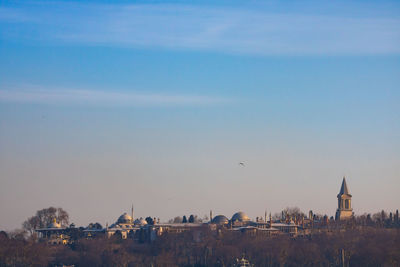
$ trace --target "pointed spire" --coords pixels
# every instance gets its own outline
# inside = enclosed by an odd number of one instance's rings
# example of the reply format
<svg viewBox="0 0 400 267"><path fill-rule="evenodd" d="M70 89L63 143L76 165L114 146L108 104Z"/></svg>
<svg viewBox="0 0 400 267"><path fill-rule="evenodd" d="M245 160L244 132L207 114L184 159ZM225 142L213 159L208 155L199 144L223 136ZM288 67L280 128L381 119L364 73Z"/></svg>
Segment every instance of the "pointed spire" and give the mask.
<svg viewBox="0 0 400 267"><path fill-rule="evenodd" d="M339 194L340 195L349 194L349 192L346 181L345 177L343 177L343 179L341 187Z"/></svg>
<svg viewBox="0 0 400 267"><path fill-rule="evenodd" d="M272 220L271 211L269 214L269 228L273 227L272 226Z"/></svg>

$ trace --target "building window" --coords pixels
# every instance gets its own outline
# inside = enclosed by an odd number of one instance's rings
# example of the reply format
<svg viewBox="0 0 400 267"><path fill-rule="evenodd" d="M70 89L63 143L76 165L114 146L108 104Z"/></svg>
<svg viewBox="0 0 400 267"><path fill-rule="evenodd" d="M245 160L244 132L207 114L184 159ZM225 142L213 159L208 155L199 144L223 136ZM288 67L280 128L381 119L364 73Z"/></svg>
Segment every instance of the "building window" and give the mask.
<svg viewBox="0 0 400 267"><path fill-rule="evenodd" d="M350 202L347 198L345 201L345 207L347 210L348 208L349 210Z"/></svg>

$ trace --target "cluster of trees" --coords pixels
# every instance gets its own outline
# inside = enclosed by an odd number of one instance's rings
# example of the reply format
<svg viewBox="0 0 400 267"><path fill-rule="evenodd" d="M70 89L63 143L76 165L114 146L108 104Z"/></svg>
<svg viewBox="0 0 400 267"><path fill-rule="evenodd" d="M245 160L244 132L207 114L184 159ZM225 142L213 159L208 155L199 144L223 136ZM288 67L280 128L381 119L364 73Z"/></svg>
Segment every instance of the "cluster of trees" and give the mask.
<svg viewBox="0 0 400 267"><path fill-rule="evenodd" d="M350 219L343 221L334 221L333 219L329 220L330 228L337 228L335 227L344 228L342 227L351 228L363 227L382 228L400 228L400 223L398 210L394 213L388 213L383 210L374 214L367 214L357 215Z"/></svg>
<svg viewBox="0 0 400 267"><path fill-rule="evenodd" d="M303 237L292 238L284 234L273 237L269 237L262 235L250 235L245 233L233 232L223 228L217 231L212 231L207 227L202 228L199 239L199 233L188 231L180 233L166 233L151 243L134 241L140 241L145 229L138 233L139 239L130 236L124 241L118 233L110 238L100 235L88 240L83 233L84 227L76 228L72 223L66 230L66 234L70 236L72 243L68 245L49 245L44 241L37 240L34 235L25 235L37 228L47 227L55 218L63 226L67 226L69 222L69 214L60 208L51 207L39 211L23 223L23 229L7 233L0 231L0 266L57 266L64 265L89 266L230 266L244 254L247 259L256 266L342 266L344 260L345 265L356 266L400 266L400 228L398 211L392 214L384 211L371 215L367 214L357 216L341 225L336 222L333 226L322 231L318 229ZM186 216L173 218L173 222L196 222L200 220L197 216L191 215L188 220ZM283 213L296 217L305 215L297 208L287 208ZM102 229L102 225L98 223L91 223L88 227L92 229ZM154 218L147 217L146 221L150 224L154 224Z"/></svg>
<svg viewBox="0 0 400 267"><path fill-rule="evenodd" d="M172 223L199 223L203 222L203 218L202 220L199 216L191 214L188 219L185 214L183 217L178 216L173 219L172 219L167 222ZM206 220L206 217L204 220L208 221L208 217Z"/></svg>
<svg viewBox="0 0 400 267"><path fill-rule="evenodd" d="M57 223L61 224L62 227L67 227L69 223L69 216L67 212L61 208L50 207L44 209L38 210L34 216L30 217L25 221L24 221L22 225L23 229L27 231L32 234L33 234L35 230L41 228L45 228L49 225L56 219Z"/></svg>
<svg viewBox="0 0 400 267"><path fill-rule="evenodd" d="M26 240L23 235L14 233L8 234L1 230L0 235L0 266L48 266L50 259L52 256L52 249L43 243L38 243L32 240Z"/></svg>
<svg viewBox="0 0 400 267"><path fill-rule="evenodd" d="M41 242L36 242L9 236L5 232L0 232L0 266L56 266L65 265L88 266L221 266L232 266L236 259L244 255L254 266L342 266L342 259L348 266L400 266L400 229L372 228L364 228L360 230L353 230L318 233L305 238L290 238L287 234L274 237L254 236L225 230L219 234L205 229L199 242L190 231L177 234L165 234L152 243L140 244L131 239L123 240L117 237L88 239L82 238L67 246L61 245L51 246Z"/></svg>
<svg viewBox="0 0 400 267"><path fill-rule="evenodd" d="M90 223L87 228L89 229L93 229L98 230L103 229L103 227L100 223L96 222L97 223ZM73 226L75 225L70 225ZM69 227L72 228L74 227Z"/></svg>
<svg viewBox="0 0 400 267"><path fill-rule="evenodd" d="M387 212L383 210L381 211L376 213L371 215L372 214L365 214L358 216L355 217L357 224L362 225L391 228L389 227L400 227L399 213L397 209L394 214L391 212L387 213Z"/></svg>
<svg viewBox="0 0 400 267"><path fill-rule="evenodd" d="M333 216L329 217L326 215L318 214L314 214L310 210L313 219L322 222L318 226L323 226L329 224L334 227L337 226L342 227L343 225L352 227L357 226L364 226L390 228L399 228L400 226L399 211L397 210L394 212L387 212L383 210L373 214L369 214L355 215L352 219L342 222L334 220ZM310 214L307 215L297 207L287 207L279 213L275 213L273 217L274 220L279 220L284 219L288 216L299 223L303 217L309 217Z"/></svg>

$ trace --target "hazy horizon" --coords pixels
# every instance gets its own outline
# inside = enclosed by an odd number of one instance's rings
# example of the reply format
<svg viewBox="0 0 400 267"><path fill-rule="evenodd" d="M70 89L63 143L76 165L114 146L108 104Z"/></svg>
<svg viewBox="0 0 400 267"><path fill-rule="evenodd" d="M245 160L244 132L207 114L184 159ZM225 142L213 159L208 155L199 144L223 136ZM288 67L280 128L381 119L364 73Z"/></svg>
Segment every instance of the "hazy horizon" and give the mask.
<svg viewBox="0 0 400 267"><path fill-rule="evenodd" d="M344 175L353 198L352 204L355 214L394 211L400 207L400 3L396 1L306 1L299 3L252 1L152 1L118 2L94 1L89 4L78 1L2 1L0 8L0 229L13 230L38 210L50 206L61 207L69 213L71 222L84 227L90 222L111 223L134 205L136 217L156 217L166 221L176 216L223 214L229 218L237 211L244 211L252 219L290 207L333 216L337 207L337 196Z"/></svg>

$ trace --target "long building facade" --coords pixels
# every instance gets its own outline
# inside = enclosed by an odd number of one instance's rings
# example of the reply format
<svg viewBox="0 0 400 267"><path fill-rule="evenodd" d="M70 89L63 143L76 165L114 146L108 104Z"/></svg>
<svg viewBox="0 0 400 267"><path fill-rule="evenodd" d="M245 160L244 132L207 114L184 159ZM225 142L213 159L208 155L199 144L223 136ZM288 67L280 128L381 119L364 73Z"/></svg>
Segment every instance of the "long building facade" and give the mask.
<svg viewBox="0 0 400 267"><path fill-rule="evenodd" d="M320 226L328 226L329 220L326 214L323 218L315 216L310 210L308 217L290 214L282 214L281 218L273 220L270 213L268 220L266 211L264 218L259 217L254 221L249 218L245 213L240 211L235 213L230 219L223 215L217 215L214 218L210 210L210 221L201 223L162 223L154 218L148 219L139 218L135 219L132 205L131 214L125 213L119 217L114 224L108 225L104 228L98 227L86 227L83 231L85 237L89 238L101 235L109 238L115 235L123 239L131 238L143 242L149 242L153 241L159 236L165 233L176 234L187 231L191 231L195 240L201 238L201 232L210 230L216 232L227 231L257 235L272 236L282 234L287 234L291 236L297 236L299 233L304 234L315 225ZM63 228L55 221L46 228L36 230L40 237L48 240L49 243L58 244L64 244L69 243L69 234L72 229ZM338 196L338 206L335 218L337 220L344 220L353 217L353 212L351 200L352 196L349 192L345 177L342 182Z"/></svg>

